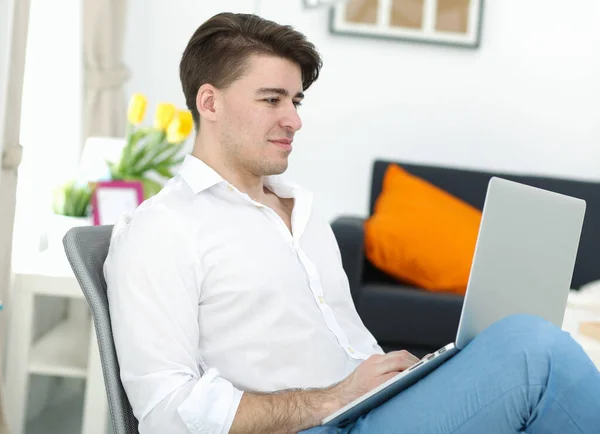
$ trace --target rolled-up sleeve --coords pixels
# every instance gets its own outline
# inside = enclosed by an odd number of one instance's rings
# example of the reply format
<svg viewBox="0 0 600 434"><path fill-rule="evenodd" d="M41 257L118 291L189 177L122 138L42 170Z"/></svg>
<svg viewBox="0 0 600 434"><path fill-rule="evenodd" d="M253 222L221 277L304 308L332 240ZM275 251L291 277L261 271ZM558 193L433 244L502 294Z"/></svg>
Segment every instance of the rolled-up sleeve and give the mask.
<svg viewBox="0 0 600 434"><path fill-rule="evenodd" d="M202 274L193 240L193 234L188 233L175 214L164 207L142 205L131 219L124 217L115 226L104 270L107 283L111 323L120 369L120 376L134 413L139 422L140 434L227 433L231 426L243 393L220 376L216 368L208 367L204 373L200 368L198 310L199 291L201 287Z"/></svg>

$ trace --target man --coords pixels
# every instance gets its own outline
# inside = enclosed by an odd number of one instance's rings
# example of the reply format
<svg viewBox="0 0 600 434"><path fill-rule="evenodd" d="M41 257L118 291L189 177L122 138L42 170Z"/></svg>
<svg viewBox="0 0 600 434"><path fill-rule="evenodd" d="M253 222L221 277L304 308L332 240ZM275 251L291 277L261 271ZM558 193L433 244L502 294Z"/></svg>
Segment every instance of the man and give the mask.
<svg viewBox="0 0 600 434"><path fill-rule="evenodd" d="M328 431L318 425L320 420L419 360L403 350L385 354L359 318L352 301L335 239L327 222L317 215L308 192L278 176L286 170L295 134L303 126L297 111L306 91L319 75L321 60L313 45L294 30L252 15L218 14L196 30L182 56L180 72L183 91L195 121L197 135L192 155L187 157L178 175L156 196L142 204L132 217L117 223L105 267L113 332L124 386L143 434L186 433L275 433ZM422 381L376 409L342 432L465 433L593 433L600 427L600 374L578 345L569 336L543 320L528 316L514 316L500 321L481 334L467 348Z"/></svg>

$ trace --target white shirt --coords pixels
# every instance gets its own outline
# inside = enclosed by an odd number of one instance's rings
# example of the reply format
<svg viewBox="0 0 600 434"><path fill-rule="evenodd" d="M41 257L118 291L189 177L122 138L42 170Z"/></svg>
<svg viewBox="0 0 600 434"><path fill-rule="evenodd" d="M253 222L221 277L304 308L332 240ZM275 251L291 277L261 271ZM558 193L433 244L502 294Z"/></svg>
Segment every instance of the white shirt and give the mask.
<svg viewBox="0 0 600 434"><path fill-rule="evenodd" d="M122 380L142 434L225 433L229 430L244 391L273 391L291 388L326 387L343 379L370 355L383 352L356 313L334 235L328 223L312 210L310 193L278 177L268 177L265 186L282 198L294 198L291 233L277 213L231 186L201 160L188 155L176 177L170 180L159 194L143 203L131 217L125 217L115 226L104 270L108 288L111 321Z"/></svg>

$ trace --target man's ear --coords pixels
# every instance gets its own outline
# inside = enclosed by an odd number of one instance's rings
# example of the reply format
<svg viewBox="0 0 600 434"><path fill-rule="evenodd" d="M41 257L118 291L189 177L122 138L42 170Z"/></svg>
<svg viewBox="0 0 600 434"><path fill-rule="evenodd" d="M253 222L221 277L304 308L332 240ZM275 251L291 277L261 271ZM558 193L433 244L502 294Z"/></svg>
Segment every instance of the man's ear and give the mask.
<svg viewBox="0 0 600 434"><path fill-rule="evenodd" d="M199 113L200 117L209 121L213 121L216 120L215 99L217 89L213 86L209 84L203 84L199 89L197 93L196 100L196 107Z"/></svg>

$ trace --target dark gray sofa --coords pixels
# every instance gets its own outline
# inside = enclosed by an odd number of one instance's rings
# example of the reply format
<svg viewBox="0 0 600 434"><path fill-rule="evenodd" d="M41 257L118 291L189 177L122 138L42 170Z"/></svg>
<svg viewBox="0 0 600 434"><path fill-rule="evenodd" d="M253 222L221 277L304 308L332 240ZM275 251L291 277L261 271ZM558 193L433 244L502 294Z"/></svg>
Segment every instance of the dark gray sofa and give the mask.
<svg viewBox="0 0 600 434"><path fill-rule="evenodd" d="M386 351L397 349L406 349L420 357L454 340L463 300L462 296L434 293L410 286L391 277L375 268L365 257L363 247L364 232L363 228L364 218L341 216L331 224L341 250L343 265L348 277L353 298L359 314L365 324ZM583 284L600 278L600 183L547 177L477 171L395 162L411 173L425 179L482 210L489 180L492 175L584 199L588 204L571 287L577 289ZM390 161L377 160L373 166L370 205L370 215L381 189L384 173Z"/></svg>

